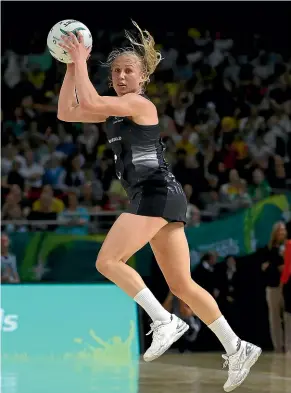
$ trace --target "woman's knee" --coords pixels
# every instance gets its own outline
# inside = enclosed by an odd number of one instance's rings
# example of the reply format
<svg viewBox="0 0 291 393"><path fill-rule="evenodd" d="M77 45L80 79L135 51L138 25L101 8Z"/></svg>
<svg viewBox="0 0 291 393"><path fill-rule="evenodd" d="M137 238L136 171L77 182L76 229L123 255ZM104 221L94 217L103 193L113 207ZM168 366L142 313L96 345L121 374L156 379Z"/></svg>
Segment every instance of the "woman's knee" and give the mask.
<svg viewBox="0 0 291 393"><path fill-rule="evenodd" d="M122 259L115 259L109 256L108 257L104 256L99 256L101 257L98 257L95 264L97 271L106 277L110 276L110 272L114 269L117 263L123 263L127 262Z"/></svg>
<svg viewBox="0 0 291 393"><path fill-rule="evenodd" d="M98 272L102 274L104 277L108 276L114 262L108 258L97 258L95 265Z"/></svg>
<svg viewBox="0 0 291 393"><path fill-rule="evenodd" d="M187 296L188 293L191 289L191 293L193 291L193 287L195 284L191 277L191 276L188 277L184 279L178 279L176 278L169 281L168 283L170 290L173 294L175 296L183 300L188 297Z"/></svg>

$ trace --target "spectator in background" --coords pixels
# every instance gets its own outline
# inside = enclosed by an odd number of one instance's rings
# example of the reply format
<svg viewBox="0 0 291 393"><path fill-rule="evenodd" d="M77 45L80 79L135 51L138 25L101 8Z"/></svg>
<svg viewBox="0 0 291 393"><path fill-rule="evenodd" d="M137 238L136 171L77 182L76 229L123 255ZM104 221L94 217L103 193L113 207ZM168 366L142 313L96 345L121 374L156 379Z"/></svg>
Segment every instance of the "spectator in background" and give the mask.
<svg viewBox="0 0 291 393"><path fill-rule="evenodd" d="M187 184L184 186L184 190L187 200L187 213L186 211L187 226L192 227L199 227L201 222L200 211L195 205L191 203L191 198L193 193L193 189L191 185Z"/></svg>
<svg viewBox="0 0 291 393"><path fill-rule="evenodd" d="M72 131L73 130L69 128L65 128L65 127L62 123L58 123L57 126L57 131L58 145L56 150L59 154L63 154L63 156L68 157L74 157L76 154L76 146L73 141L73 136L67 131L71 130Z"/></svg>
<svg viewBox="0 0 291 393"><path fill-rule="evenodd" d="M208 252L202 257L200 262L198 266L194 270L192 273L192 277L194 281L201 286L216 298L218 295L217 287L215 277L215 266L217 262L217 254L214 252Z"/></svg>
<svg viewBox="0 0 291 393"><path fill-rule="evenodd" d="M7 176L10 172L12 168L13 162L15 161L19 162L21 168L25 163L25 159L21 156L17 153L19 153L17 148L11 144L8 144L8 145L1 149L1 176Z"/></svg>
<svg viewBox="0 0 291 393"><path fill-rule="evenodd" d="M211 176L212 178L215 177L217 178L217 186L226 183L228 177L227 172L225 166L221 160L221 154L215 150L215 146L207 140L203 140L200 144L200 150L197 156L197 160L202 168L204 169L204 172L207 179Z"/></svg>
<svg viewBox="0 0 291 393"><path fill-rule="evenodd" d="M21 217L25 217L29 214L30 210L30 205L29 201L25 198L24 199L23 193L19 186L16 184L14 184L10 186L9 191L6 197L2 210L2 218L3 220L8 219L8 216L10 216L9 211L14 208L12 207L18 206L21 210Z"/></svg>
<svg viewBox="0 0 291 393"><path fill-rule="evenodd" d="M27 189L34 188L41 188L42 184L42 177L44 173L44 168L39 164L35 162L34 157L34 152L31 150L29 150L25 152L25 160L26 158L25 165L21 168L20 173L20 175L24 178L25 182L25 185Z"/></svg>
<svg viewBox="0 0 291 393"><path fill-rule="evenodd" d="M255 136L254 141L248 140L248 148L250 153L250 157L253 161L255 163L263 159L269 159L269 158L273 152L273 150L265 141L263 135L262 136L260 132Z"/></svg>
<svg viewBox="0 0 291 393"><path fill-rule="evenodd" d="M250 185L249 189L249 193L251 197L254 202L257 202L265 198L269 197L271 193L271 189L268 183L262 170L258 168L254 170L252 175L253 179L253 185Z"/></svg>
<svg viewBox="0 0 291 393"><path fill-rule="evenodd" d="M180 87L180 89L177 93L173 98L171 105L169 105L168 112L167 112L170 117L174 120L177 131L180 132L182 131L187 123L187 113L189 108L193 102L193 95L184 91L184 93Z"/></svg>
<svg viewBox="0 0 291 393"><path fill-rule="evenodd" d="M81 195L79 199L79 205L88 209L88 211L96 212L100 210L101 208L101 203L103 195L103 191L101 183L96 181L95 187L93 187L92 183L86 183L82 188Z"/></svg>
<svg viewBox="0 0 291 393"><path fill-rule="evenodd" d="M43 144L39 147L37 151L39 159L39 163L43 166L47 166L46 165L51 159L56 158L60 160L61 163L67 156L66 155L66 154L61 151L57 150L57 148L60 143L60 139L56 134L52 133L52 130L49 126L46 130L45 134L45 138L43 140Z"/></svg>
<svg viewBox="0 0 291 393"><path fill-rule="evenodd" d="M16 258L13 254L9 253L9 250L10 242L9 238L6 233L2 233L1 236L1 282L4 283L19 283L20 281L19 276L17 271L17 267Z"/></svg>
<svg viewBox="0 0 291 393"><path fill-rule="evenodd" d="M11 130L13 134L16 138L21 138L26 131L28 127L28 123L26 117L25 119L25 114L23 108L21 107L16 107L14 111L14 115L12 119L5 122L4 125L4 129L11 129Z"/></svg>
<svg viewBox="0 0 291 393"><path fill-rule="evenodd" d="M58 210L57 204L58 205L57 201L53 198L53 194L50 186L47 185L42 191L39 199L35 203L28 217L28 220L33 221L40 221L36 224L34 223L32 227L37 230L54 230L56 227L56 223L53 222L57 220L57 214L56 210ZM44 223L41 221L51 221L54 223Z"/></svg>
<svg viewBox="0 0 291 393"><path fill-rule="evenodd" d="M100 165L96 167L95 173L96 177L102 184L102 185L104 192L108 192L110 188L111 183L114 178L115 180L115 171L112 159L106 156L106 150L104 150L103 155L103 156L100 161Z"/></svg>
<svg viewBox="0 0 291 393"><path fill-rule="evenodd" d="M47 184L53 187L54 188L60 188L62 187L61 182L61 177L62 177L64 172L65 172L64 168L61 165L61 160L56 156L52 156L47 162L45 166L45 169L43 179L43 184Z"/></svg>
<svg viewBox="0 0 291 393"><path fill-rule="evenodd" d="M191 127L190 125L186 125L181 134L181 138L178 138L181 140L178 140L176 144L176 148L181 150L181 149L185 150L188 155L192 156L196 154L197 150L197 149L194 145L191 140Z"/></svg>
<svg viewBox="0 0 291 393"><path fill-rule="evenodd" d="M264 121L264 117L260 116L259 115L258 108L254 106L253 105L250 109L250 115L247 117L242 118L239 123L239 129L244 136L253 141L256 134L260 127L263 125Z"/></svg>
<svg viewBox="0 0 291 393"><path fill-rule="evenodd" d="M159 99L154 100L154 102L157 106L157 109L159 117L159 121L161 128L161 134L162 138L167 136L172 138L174 142L178 140L179 139L179 135L176 128L175 124L173 120L170 116L165 113L166 109L166 104Z"/></svg>
<svg viewBox="0 0 291 393"><path fill-rule="evenodd" d="M43 188L41 193L40 198L35 201L32 206L32 211L35 212L43 212L47 210L50 212L58 214L62 212L64 210L65 206L62 200L53 196L53 190L51 186L51 185L46 184Z"/></svg>
<svg viewBox="0 0 291 393"><path fill-rule="evenodd" d="M121 183L118 179L113 179L111 183L110 187L107 193L108 197L109 197L109 201L107 206L109 210L115 210L120 211L126 209L126 208L128 204L128 198L126 193Z"/></svg>
<svg viewBox="0 0 291 393"><path fill-rule="evenodd" d="M244 180L243 180L240 185L239 189L239 193L236 198L235 203L237 208L247 208L251 206L252 204L252 199L249 193L248 194L247 182Z"/></svg>
<svg viewBox="0 0 291 393"><path fill-rule="evenodd" d="M68 161L67 170L63 171L59 176L59 180L58 187L64 190L69 190L75 191L85 184L85 175L82 169L81 168L81 160L79 155L74 155L74 156L68 159Z"/></svg>
<svg viewBox="0 0 291 393"><path fill-rule="evenodd" d="M34 64L32 63L28 72L28 81L33 85L36 90L40 90L43 88L46 77L46 76L45 72L41 70L38 64Z"/></svg>
<svg viewBox="0 0 291 393"><path fill-rule="evenodd" d="M263 80L266 80L273 74L274 70L274 65L269 62L269 58L268 54L264 51L262 51L262 52L258 58L253 61L255 62L253 62L255 66L253 70L253 74Z"/></svg>
<svg viewBox="0 0 291 393"><path fill-rule="evenodd" d="M86 161L87 162L91 163L95 161L96 161L97 150L97 146L99 138L99 130L96 124L83 124L83 134L79 135L77 139L77 143L78 142L80 146L80 150L84 157Z"/></svg>
<svg viewBox="0 0 291 393"><path fill-rule="evenodd" d="M20 213L20 215L22 215L22 211L21 206L14 194L11 192L9 192L9 193L7 196L1 212L2 220L8 220L12 219L13 216L15 216L16 208ZM16 216L18 215L17 213Z"/></svg>
<svg viewBox="0 0 291 393"><path fill-rule="evenodd" d="M68 207L62 212L58 215L58 219L60 224L59 228L57 229L57 233L63 234L67 234L88 235L89 226L88 228L89 221L89 217L88 210L84 207L78 207L78 199L76 193L70 191L68 194Z"/></svg>
<svg viewBox="0 0 291 393"><path fill-rule="evenodd" d="M262 270L264 275L266 287L266 297L268 306L271 337L274 349L277 353L282 353L284 344L283 336L284 332L282 325L282 320L281 316L283 309L283 301L282 290L280 286L280 279L284 264L284 253L287 236L286 225L282 222L277 222L273 228L268 246L264 250L264 261L262 265Z"/></svg>
<svg viewBox="0 0 291 393"><path fill-rule="evenodd" d="M21 79L21 72L25 67L25 59L23 56L19 55L12 50L7 50L4 54L2 61L8 62L3 76L3 80L7 85L10 89L12 89L20 83Z"/></svg>
<svg viewBox="0 0 291 393"><path fill-rule="evenodd" d="M176 162L174 166L173 167L173 173L177 179L182 185L183 186L188 183L188 178L187 174L186 163L187 153L185 149L177 149L176 154Z"/></svg>
<svg viewBox="0 0 291 393"><path fill-rule="evenodd" d="M23 232L27 230L25 226L23 225L18 225L18 221L25 220L26 218L24 214L24 210L21 208L21 204L17 202L17 198L10 192L7 197L2 210L2 220L11 221L13 221L13 223L6 224L5 223L4 228L7 233L10 233L14 231Z"/></svg>
<svg viewBox="0 0 291 393"><path fill-rule="evenodd" d="M286 188L286 184L287 176L284 161L280 156L276 155L270 159L269 162L269 166L267 171L269 183L272 188L277 189L284 189Z"/></svg>
<svg viewBox="0 0 291 393"><path fill-rule="evenodd" d="M25 185L25 181L23 177L20 173L21 168L21 164L19 161L15 159L12 163L12 165L11 169L8 174L7 179L7 186L15 184L19 186L21 190L24 190Z"/></svg>
<svg viewBox="0 0 291 393"><path fill-rule="evenodd" d="M249 162L248 157L249 157L247 144L244 139L243 135L239 133L237 133L234 138L234 140L231 146L233 150L236 154L236 166L239 171L244 169L244 166Z"/></svg>
<svg viewBox="0 0 291 393"><path fill-rule="evenodd" d="M229 173L229 182L221 186L220 191L223 200L230 203L236 199L240 194L243 180L240 177L236 169L232 169Z"/></svg>
<svg viewBox="0 0 291 393"><path fill-rule="evenodd" d="M234 256L229 255L225 257L223 262L217 264L216 271L216 284L218 291L218 296L217 300L220 308L222 311L232 322L236 326L238 325L238 321L234 320L239 318L236 311L237 305L237 289L239 277L238 276L237 262Z"/></svg>

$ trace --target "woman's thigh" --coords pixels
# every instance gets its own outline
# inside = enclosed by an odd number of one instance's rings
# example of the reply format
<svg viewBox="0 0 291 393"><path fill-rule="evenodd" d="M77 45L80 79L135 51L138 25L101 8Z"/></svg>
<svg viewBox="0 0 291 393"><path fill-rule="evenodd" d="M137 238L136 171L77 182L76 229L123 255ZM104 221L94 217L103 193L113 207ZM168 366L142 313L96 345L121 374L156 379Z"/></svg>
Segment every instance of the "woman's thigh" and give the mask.
<svg viewBox="0 0 291 393"><path fill-rule="evenodd" d="M112 261L121 261L125 262L136 252L149 242L156 234L162 228L167 225L167 221L159 217L152 217L136 215L128 213L124 213L120 215L111 228L104 241L98 256L98 260L104 259Z"/></svg>

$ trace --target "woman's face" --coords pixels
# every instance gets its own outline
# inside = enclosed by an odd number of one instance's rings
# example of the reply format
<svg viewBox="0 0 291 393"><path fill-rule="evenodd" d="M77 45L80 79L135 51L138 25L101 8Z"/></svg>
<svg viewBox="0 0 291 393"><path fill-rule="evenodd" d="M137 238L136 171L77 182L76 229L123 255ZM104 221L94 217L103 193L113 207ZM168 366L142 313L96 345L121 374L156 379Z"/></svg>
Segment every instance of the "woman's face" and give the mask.
<svg viewBox="0 0 291 393"><path fill-rule="evenodd" d="M282 242L285 241L286 237L287 237L287 233L286 226L284 224L280 224L277 230L277 238L278 242Z"/></svg>
<svg viewBox="0 0 291 393"><path fill-rule="evenodd" d="M113 87L118 96L121 96L130 93L139 93L141 90L143 78L141 63L138 57L132 54L124 54L119 56L113 61L111 69L112 75L112 79Z"/></svg>

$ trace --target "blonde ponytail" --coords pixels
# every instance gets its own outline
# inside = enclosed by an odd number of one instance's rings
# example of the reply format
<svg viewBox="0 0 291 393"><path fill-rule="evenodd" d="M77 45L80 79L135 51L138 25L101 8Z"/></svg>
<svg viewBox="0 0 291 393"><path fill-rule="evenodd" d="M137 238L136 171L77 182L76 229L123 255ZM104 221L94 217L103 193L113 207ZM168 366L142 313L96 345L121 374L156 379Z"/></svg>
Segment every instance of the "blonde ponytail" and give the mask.
<svg viewBox="0 0 291 393"><path fill-rule="evenodd" d="M111 67L114 60L119 56L125 54L129 54L137 56L141 62L143 69L144 79L144 83L149 82L151 76L162 59L161 53L155 49L155 43L154 39L150 33L146 30L142 30L135 21L132 21L133 25L135 26L138 31L139 35L139 40L131 33L125 29L125 36L129 41L131 45L130 47L122 48L113 50L109 55L105 64L110 67Z"/></svg>
<svg viewBox="0 0 291 393"><path fill-rule="evenodd" d="M162 59L161 53L155 50L155 43L154 39L151 35L147 30L142 31L141 29L135 21L132 21L133 25L137 28L140 36L140 43L127 31L125 31L125 36L131 43L133 47L137 52L141 52L141 56L143 57L144 63L148 76L152 75L158 65Z"/></svg>

